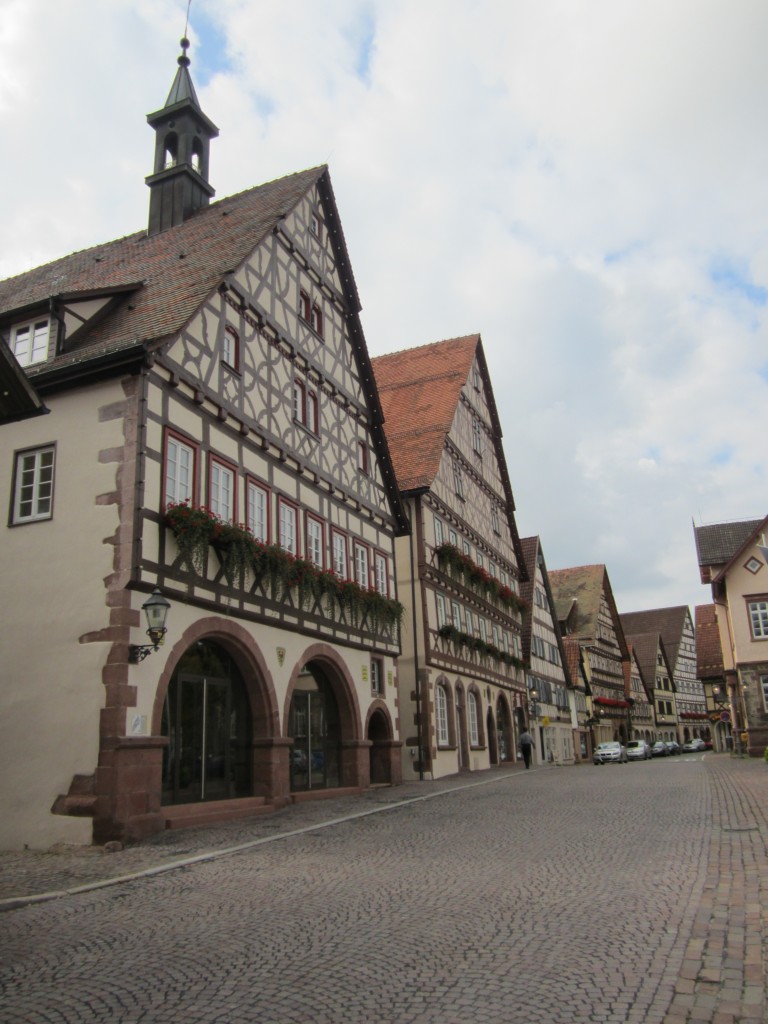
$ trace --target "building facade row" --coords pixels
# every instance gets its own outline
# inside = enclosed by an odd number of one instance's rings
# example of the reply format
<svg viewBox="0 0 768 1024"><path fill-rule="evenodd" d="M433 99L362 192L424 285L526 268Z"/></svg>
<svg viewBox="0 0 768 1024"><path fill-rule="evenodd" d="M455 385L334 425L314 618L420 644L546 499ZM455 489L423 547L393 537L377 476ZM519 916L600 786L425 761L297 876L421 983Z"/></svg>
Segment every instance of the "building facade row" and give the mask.
<svg viewBox="0 0 768 1024"><path fill-rule="evenodd" d="M595 742L696 731L700 707L685 615L623 629L604 565L548 572L539 537L520 538L495 399L480 335L468 335L370 359L360 320L360 304L328 170L318 166L211 204L209 145L218 132L197 101L185 49L165 105L147 118L156 136L148 228L0 282L0 420L5 441L0 480L10 504L0 555L6 595L0 758L7 794L0 846L139 839L158 830L256 814L300 799L517 762L521 732L531 729L539 761L561 766L591 760ZM169 613L145 632L143 614Z"/></svg>

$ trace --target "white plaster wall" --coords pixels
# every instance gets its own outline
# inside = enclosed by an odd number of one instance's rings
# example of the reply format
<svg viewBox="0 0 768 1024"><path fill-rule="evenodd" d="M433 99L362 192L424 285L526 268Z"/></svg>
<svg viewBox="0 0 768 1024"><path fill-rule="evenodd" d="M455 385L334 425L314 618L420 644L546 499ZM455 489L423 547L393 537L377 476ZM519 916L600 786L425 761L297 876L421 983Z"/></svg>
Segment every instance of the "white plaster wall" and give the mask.
<svg viewBox="0 0 768 1024"><path fill-rule="evenodd" d="M53 519L4 529L0 551L0 577L3 586L2 651L2 680L0 686L0 777L3 781L3 812L0 816L0 848L44 847L56 842L90 842L91 820L50 814L55 797L67 792L74 774L92 774L98 761L99 711L105 701L101 673L109 643L80 643L83 636L108 626L104 579L112 570L113 546L103 542L117 530L117 506L96 504L95 497L115 489L116 464L99 462L99 451L122 444L122 419L99 421L98 408L124 398L118 384L107 382L89 388L86 394L75 390L49 401L50 415L3 427L3 452L0 458L0 492L10 501L15 450L56 442Z"/></svg>

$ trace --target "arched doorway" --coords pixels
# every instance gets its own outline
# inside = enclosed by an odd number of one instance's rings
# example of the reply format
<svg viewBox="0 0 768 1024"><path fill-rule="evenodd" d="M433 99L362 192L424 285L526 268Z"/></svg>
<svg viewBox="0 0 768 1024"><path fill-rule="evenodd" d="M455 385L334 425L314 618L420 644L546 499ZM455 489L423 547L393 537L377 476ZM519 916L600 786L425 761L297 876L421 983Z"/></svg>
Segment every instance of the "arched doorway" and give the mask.
<svg viewBox="0 0 768 1024"><path fill-rule="evenodd" d="M514 760L513 754L514 744L510 712L508 704L504 697L500 695L497 702L496 717L496 731L499 762L509 762Z"/></svg>
<svg viewBox="0 0 768 1024"><path fill-rule="evenodd" d="M370 784L375 785L386 785L392 782L391 767L392 738L387 715L380 709L376 709L371 715L368 726L367 738L372 744L369 749L370 767Z"/></svg>
<svg viewBox="0 0 768 1024"><path fill-rule="evenodd" d="M496 765L499 763L499 752L496 725L491 707L489 707L487 713L486 730L488 738L490 765Z"/></svg>
<svg viewBox="0 0 768 1024"><path fill-rule="evenodd" d="M289 736L295 740L291 751L290 778L292 792L338 787L342 785L341 750L341 728L338 704L333 689L318 661L309 661L299 673L291 698L289 717Z"/></svg>
<svg viewBox="0 0 768 1024"><path fill-rule="evenodd" d="M161 733L170 740L163 754L162 785L162 804L167 805L231 799L252 795L252 716L246 688L239 669L224 647L212 641L200 640L191 646L178 662L165 695L162 713Z"/></svg>

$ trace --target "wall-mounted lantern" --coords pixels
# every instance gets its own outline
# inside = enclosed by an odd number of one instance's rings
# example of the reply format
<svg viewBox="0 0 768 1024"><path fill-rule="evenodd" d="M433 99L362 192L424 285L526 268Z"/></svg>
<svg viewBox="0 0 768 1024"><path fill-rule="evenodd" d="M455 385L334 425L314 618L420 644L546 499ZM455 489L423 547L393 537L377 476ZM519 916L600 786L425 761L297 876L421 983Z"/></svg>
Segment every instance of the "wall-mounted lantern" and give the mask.
<svg viewBox="0 0 768 1024"><path fill-rule="evenodd" d="M165 625L170 604L157 587L153 592L141 607L146 616L148 627L146 632L150 639L151 644L141 645L131 644L129 650L129 663L138 664L153 651L157 651L159 647L164 641L166 630Z"/></svg>

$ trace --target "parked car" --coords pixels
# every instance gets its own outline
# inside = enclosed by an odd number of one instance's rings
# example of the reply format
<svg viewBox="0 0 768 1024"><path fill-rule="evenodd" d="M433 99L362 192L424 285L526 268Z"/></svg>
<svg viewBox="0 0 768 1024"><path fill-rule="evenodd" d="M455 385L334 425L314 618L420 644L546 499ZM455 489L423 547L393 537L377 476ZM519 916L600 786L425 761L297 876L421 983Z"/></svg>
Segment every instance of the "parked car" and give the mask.
<svg viewBox="0 0 768 1024"><path fill-rule="evenodd" d="M670 752L667 745L664 741L658 740L652 745L652 757L668 757Z"/></svg>
<svg viewBox="0 0 768 1024"><path fill-rule="evenodd" d="M651 746L643 739L629 740L626 746L626 751L628 760L644 760L652 758Z"/></svg>
<svg viewBox="0 0 768 1024"><path fill-rule="evenodd" d="M626 748L617 741L600 742L595 749L593 756L593 763L597 765L610 762L625 763L628 761Z"/></svg>
<svg viewBox="0 0 768 1024"><path fill-rule="evenodd" d="M699 738L694 738L683 745L683 752L702 752L707 749L705 742Z"/></svg>
<svg viewBox="0 0 768 1024"><path fill-rule="evenodd" d="M669 750L670 755L679 755L681 752L681 748L678 742L674 740L665 741Z"/></svg>

